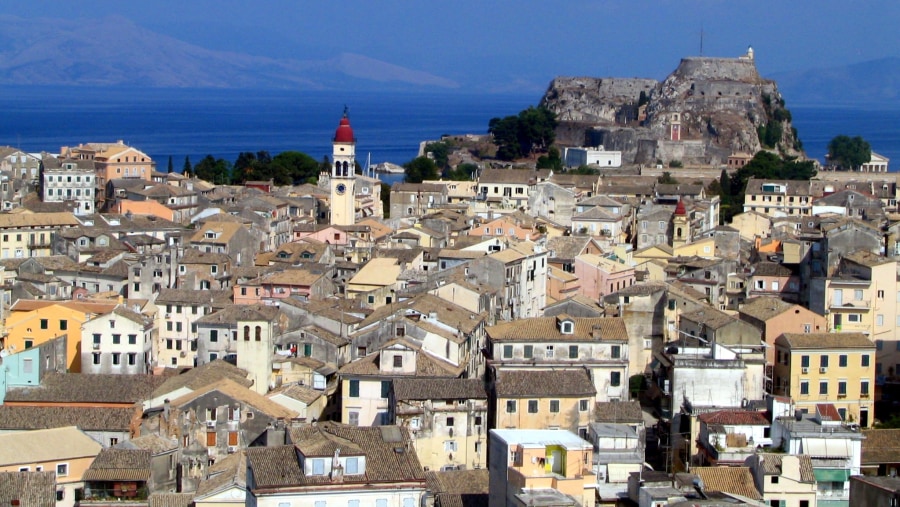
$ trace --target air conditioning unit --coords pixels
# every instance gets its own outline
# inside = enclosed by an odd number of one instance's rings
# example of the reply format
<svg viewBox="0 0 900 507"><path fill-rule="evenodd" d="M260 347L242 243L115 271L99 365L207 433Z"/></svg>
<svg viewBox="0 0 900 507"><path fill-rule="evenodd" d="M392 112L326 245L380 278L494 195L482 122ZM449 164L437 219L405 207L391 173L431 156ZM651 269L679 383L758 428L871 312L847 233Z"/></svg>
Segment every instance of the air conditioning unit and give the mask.
<svg viewBox="0 0 900 507"><path fill-rule="evenodd" d="M807 374L809 372L809 368L807 367L802 367L801 369L801 373L803 374Z"/></svg>
<svg viewBox="0 0 900 507"><path fill-rule="evenodd" d="M228 446L227 451L230 454L236 453L238 451L238 447L236 446Z"/></svg>
<svg viewBox="0 0 900 507"><path fill-rule="evenodd" d="M822 373L826 373L827 371L827 367L820 367L819 372Z"/></svg>
<svg viewBox="0 0 900 507"><path fill-rule="evenodd" d="M180 353L180 357L185 358L186 356L186 351L181 351Z"/></svg>
<svg viewBox="0 0 900 507"><path fill-rule="evenodd" d="M100 344L98 343L93 343L92 347L94 351L95 350L99 350L100 348Z"/></svg>

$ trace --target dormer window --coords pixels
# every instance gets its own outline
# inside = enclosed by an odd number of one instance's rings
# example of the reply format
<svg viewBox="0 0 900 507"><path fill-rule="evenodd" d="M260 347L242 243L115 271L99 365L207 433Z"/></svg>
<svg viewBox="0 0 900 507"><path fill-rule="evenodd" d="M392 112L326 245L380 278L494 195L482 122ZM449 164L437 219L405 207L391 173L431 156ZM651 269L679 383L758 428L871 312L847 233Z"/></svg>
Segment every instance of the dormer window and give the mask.
<svg viewBox="0 0 900 507"><path fill-rule="evenodd" d="M560 332L563 334L574 334L574 321L567 319L560 321Z"/></svg>
<svg viewBox="0 0 900 507"><path fill-rule="evenodd" d="M206 231L205 236L205 238L210 239L215 239L216 237L216 233L213 231Z"/></svg>

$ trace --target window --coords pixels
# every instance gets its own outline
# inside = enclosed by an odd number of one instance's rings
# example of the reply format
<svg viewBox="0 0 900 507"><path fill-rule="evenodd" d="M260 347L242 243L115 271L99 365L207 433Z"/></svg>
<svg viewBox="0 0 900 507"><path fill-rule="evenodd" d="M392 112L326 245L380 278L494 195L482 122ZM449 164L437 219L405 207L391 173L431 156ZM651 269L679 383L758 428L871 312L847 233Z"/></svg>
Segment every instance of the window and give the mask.
<svg viewBox="0 0 900 507"><path fill-rule="evenodd" d="M446 420L446 426L449 427L453 427L454 425L455 420L454 417L447 417Z"/></svg>
<svg viewBox="0 0 900 507"><path fill-rule="evenodd" d="M381 381L381 398L388 398L390 393L391 383L391 381L385 380L386 381Z"/></svg>
<svg viewBox="0 0 900 507"><path fill-rule="evenodd" d="M403 359L402 355L394 355L393 358L393 367L396 368L402 368L403 364Z"/></svg>
<svg viewBox="0 0 900 507"><path fill-rule="evenodd" d="M27 359L23 359L23 374L32 374L33 372L33 359L31 358L25 358Z"/></svg>
<svg viewBox="0 0 900 507"><path fill-rule="evenodd" d="M347 457L345 464L345 474L350 475L355 475L359 474L358 458L354 457Z"/></svg>
<svg viewBox="0 0 900 507"><path fill-rule="evenodd" d="M869 381L867 380L862 380L860 386L860 392L862 397L868 397L869 393Z"/></svg>
<svg viewBox="0 0 900 507"><path fill-rule="evenodd" d="M132 366L136 365L136 353L128 353L128 365Z"/></svg>
<svg viewBox="0 0 900 507"><path fill-rule="evenodd" d="M801 380L800 385L800 394L803 395L808 395L809 393L809 382L805 380Z"/></svg>
<svg viewBox="0 0 900 507"><path fill-rule="evenodd" d="M31 339L25 339L24 342L24 347L25 349L29 349L33 347L33 340Z"/></svg>
<svg viewBox="0 0 900 507"><path fill-rule="evenodd" d="M512 345L504 345L503 348L503 358L507 359L512 358L513 354L513 349Z"/></svg>
<svg viewBox="0 0 900 507"><path fill-rule="evenodd" d="M588 400L584 399L583 399L579 401L579 411L584 412L588 410Z"/></svg>
<svg viewBox="0 0 900 507"><path fill-rule="evenodd" d="M810 364L810 358L808 355L805 355L801 356L801 367L804 368L808 368Z"/></svg>
<svg viewBox="0 0 900 507"><path fill-rule="evenodd" d="M847 367L847 363L848 359L847 355L840 355L839 358L839 367Z"/></svg>
<svg viewBox="0 0 900 507"><path fill-rule="evenodd" d="M217 442L217 436L215 431L208 431L207 434L207 447L215 447Z"/></svg>
<svg viewBox="0 0 900 507"><path fill-rule="evenodd" d="M838 394L839 398L841 396L846 397L847 393L847 384L846 380L840 380L838 383Z"/></svg>
<svg viewBox="0 0 900 507"><path fill-rule="evenodd" d="M559 413L560 409L560 404L559 400L551 400L550 403L550 412L553 413Z"/></svg>
<svg viewBox="0 0 900 507"><path fill-rule="evenodd" d="M352 397L359 397L359 380L350 380L349 383L349 396Z"/></svg>
<svg viewBox="0 0 900 507"><path fill-rule="evenodd" d="M538 411L538 400L529 400L528 403L528 413L537 413Z"/></svg>
<svg viewBox="0 0 900 507"><path fill-rule="evenodd" d="M553 358L554 356L554 346L552 345L548 345L547 347L546 345L546 350L545 357L548 358Z"/></svg>
<svg viewBox="0 0 900 507"><path fill-rule="evenodd" d="M848 314L847 317L848 322L858 323L861 322L861 315L859 314Z"/></svg>
<svg viewBox="0 0 900 507"><path fill-rule="evenodd" d="M819 394L822 395L827 395L828 393L828 381L820 381Z"/></svg>
<svg viewBox="0 0 900 507"><path fill-rule="evenodd" d="M864 367L869 367L870 365L870 356L866 354L865 354L861 356L861 366Z"/></svg>
<svg viewBox="0 0 900 507"><path fill-rule="evenodd" d="M93 354L93 364L95 365L99 365L101 362L101 354L96 352L94 353Z"/></svg>
<svg viewBox="0 0 900 507"><path fill-rule="evenodd" d="M611 386L616 387L620 386L621 382L621 372L611 372L610 379L610 384Z"/></svg>
<svg viewBox="0 0 900 507"><path fill-rule="evenodd" d="M578 346L576 345L570 345L569 348L569 358L572 359L577 359L578 357Z"/></svg>
<svg viewBox="0 0 900 507"><path fill-rule="evenodd" d="M121 354L117 352L112 354L112 359L113 365L119 365L121 362Z"/></svg>
<svg viewBox="0 0 900 507"><path fill-rule="evenodd" d="M93 344L99 346L101 342L101 335L102 334L96 333L94 334L93 335Z"/></svg>
<svg viewBox="0 0 900 507"><path fill-rule="evenodd" d="M115 344L120 344L121 342L121 335L119 334L113 334L112 337L112 343Z"/></svg>
<svg viewBox="0 0 900 507"><path fill-rule="evenodd" d="M166 339L166 349L171 350L173 347L173 340L171 339Z"/></svg>
<svg viewBox="0 0 900 507"><path fill-rule="evenodd" d="M829 363L828 359L829 355L824 355L820 356L820 367L823 368L827 368Z"/></svg>
<svg viewBox="0 0 900 507"><path fill-rule="evenodd" d="M876 315L876 325L879 326L883 326L884 324L884 316L883 314L880 314Z"/></svg>
<svg viewBox="0 0 900 507"><path fill-rule="evenodd" d="M618 345L613 345L611 348L611 357L615 359L617 359L621 357L621 347Z"/></svg>
<svg viewBox="0 0 900 507"><path fill-rule="evenodd" d="M863 290L859 289L855 289L854 292L854 300L859 301L863 300Z"/></svg>
<svg viewBox="0 0 900 507"><path fill-rule="evenodd" d="M137 335L133 334L129 334L128 337L128 344L133 345L135 345L137 342Z"/></svg>
<svg viewBox="0 0 900 507"><path fill-rule="evenodd" d="M312 459L312 475L324 475L324 471L325 461L324 459Z"/></svg>
<svg viewBox="0 0 900 507"><path fill-rule="evenodd" d="M67 330L67 320L60 320L59 323L59 329L62 330Z"/></svg>
<svg viewBox="0 0 900 507"><path fill-rule="evenodd" d="M452 440L449 440L444 442L444 446L445 452L456 452L457 450L457 442Z"/></svg>
<svg viewBox="0 0 900 507"><path fill-rule="evenodd" d="M44 329L44 330L48 329L48 319L40 319L40 329Z"/></svg>
<svg viewBox="0 0 900 507"><path fill-rule="evenodd" d="M261 341L261 326L255 326L255 341Z"/></svg>
<svg viewBox="0 0 900 507"><path fill-rule="evenodd" d="M516 405L516 401L514 400L507 400L506 405L506 413L515 413L517 408Z"/></svg>
<svg viewBox="0 0 900 507"><path fill-rule="evenodd" d="M210 342L217 342L218 340L218 331L216 330L210 330L209 335Z"/></svg>
<svg viewBox="0 0 900 507"><path fill-rule="evenodd" d="M349 414L348 420L348 424L352 426L358 426L359 424L359 412L355 411L350 411Z"/></svg>
<svg viewBox="0 0 900 507"><path fill-rule="evenodd" d="M56 472L57 476L66 476L68 475L69 467L67 463L61 463L56 465Z"/></svg>
<svg viewBox="0 0 900 507"><path fill-rule="evenodd" d="M525 345L524 348L524 358L529 359L533 358L533 346L531 345Z"/></svg>

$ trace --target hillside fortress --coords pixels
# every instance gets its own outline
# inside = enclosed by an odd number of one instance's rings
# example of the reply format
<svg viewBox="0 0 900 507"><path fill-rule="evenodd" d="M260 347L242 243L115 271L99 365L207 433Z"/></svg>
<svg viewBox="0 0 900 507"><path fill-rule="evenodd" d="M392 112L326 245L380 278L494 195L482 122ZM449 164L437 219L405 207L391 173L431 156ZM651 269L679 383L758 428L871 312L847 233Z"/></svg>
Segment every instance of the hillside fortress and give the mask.
<svg viewBox="0 0 900 507"><path fill-rule="evenodd" d="M790 116L774 81L762 78L758 73L752 48L738 58L684 57L677 68L662 82L651 79L625 78L558 77L552 81L540 104L555 112L561 124L558 134L558 142L570 145L603 146L607 149L622 151L624 163L651 164L678 161L688 164L713 165L725 164L729 156L736 153L752 153L767 148L792 156L803 155Z"/></svg>

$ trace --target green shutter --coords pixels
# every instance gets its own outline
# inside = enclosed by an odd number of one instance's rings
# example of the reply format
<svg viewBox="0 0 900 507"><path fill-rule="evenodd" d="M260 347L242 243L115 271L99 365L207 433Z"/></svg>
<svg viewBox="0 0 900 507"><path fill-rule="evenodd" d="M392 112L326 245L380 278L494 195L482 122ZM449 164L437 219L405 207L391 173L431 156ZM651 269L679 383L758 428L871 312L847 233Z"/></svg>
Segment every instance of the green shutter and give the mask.
<svg viewBox="0 0 900 507"><path fill-rule="evenodd" d="M349 383L349 396L352 397L359 397L359 380L350 380Z"/></svg>
<svg viewBox="0 0 900 507"><path fill-rule="evenodd" d="M845 482L849 480L850 474L849 470L845 469L814 469L814 475L817 482Z"/></svg>

